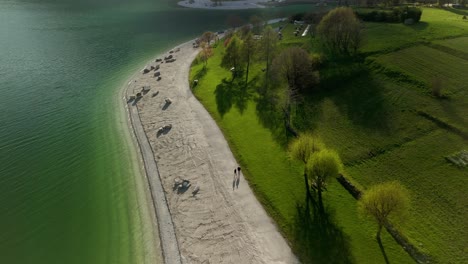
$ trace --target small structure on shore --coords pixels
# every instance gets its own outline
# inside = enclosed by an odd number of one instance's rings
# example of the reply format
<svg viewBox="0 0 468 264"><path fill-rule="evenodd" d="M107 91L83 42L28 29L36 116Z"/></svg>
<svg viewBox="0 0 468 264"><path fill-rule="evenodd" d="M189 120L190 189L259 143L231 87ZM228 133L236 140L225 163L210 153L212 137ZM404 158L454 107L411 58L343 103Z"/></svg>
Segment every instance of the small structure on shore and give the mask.
<svg viewBox="0 0 468 264"><path fill-rule="evenodd" d="M141 92L144 94L148 93L150 91L151 87L149 86L142 86Z"/></svg>

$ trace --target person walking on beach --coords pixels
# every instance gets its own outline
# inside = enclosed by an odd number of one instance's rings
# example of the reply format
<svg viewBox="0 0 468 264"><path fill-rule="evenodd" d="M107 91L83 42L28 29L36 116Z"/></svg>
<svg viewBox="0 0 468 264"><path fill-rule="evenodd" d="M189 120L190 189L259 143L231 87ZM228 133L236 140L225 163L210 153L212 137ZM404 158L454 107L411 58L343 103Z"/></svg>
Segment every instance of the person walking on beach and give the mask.
<svg viewBox="0 0 468 264"><path fill-rule="evenodd" d="M234 173L233 184L232 185L234 191L237 179L237 169L238 168L234 169Z"/></svg>
<svg viewBox="0 0 468 264"><path fill-rule="evenodd" d="M237 189L238 189L240 181L240 177L241 169L238 165L237 170L237 176L236 185Z"/></svg>

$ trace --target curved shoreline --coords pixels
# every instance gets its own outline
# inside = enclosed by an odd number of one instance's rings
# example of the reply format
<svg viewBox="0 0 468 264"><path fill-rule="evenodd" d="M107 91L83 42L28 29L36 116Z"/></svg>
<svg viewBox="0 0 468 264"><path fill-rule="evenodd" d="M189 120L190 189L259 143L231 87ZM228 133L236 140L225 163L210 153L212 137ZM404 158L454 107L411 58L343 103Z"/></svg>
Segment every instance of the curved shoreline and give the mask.
<svg viewBox="0 0 468 264"><path fill-rule="evenodd" d="M239 178L241 185L234 191L232 179L232 170L237 164L222 133L213 119L191 92L188 81L190 66L200 50L192 48L190 41L174 48L172 55L176 58L175 62L157 63L153 60L145 66L160 66L162 81L156 81L153 70L146 74L138 73L134 74L126 89L127 98L140 91L142 86L150 86L151 90L145 94L136 104L130 103L127 108L143 160L157 218L163 257L166 263L201 263L207 261L218 263L297 263L297 259L292 253L288 245L262 207L241 174ZM188 192L180 192L173 187L176 178L191 180L192 186ZM171 123L169 131L161 133L158 128ZM199 186L201 192L191 195L195 186ZM172 104L164 103L164 98L171 98Z"/></svg>
<svg viewBox="0 0 468 264"><path fill-rule="evenodd" d="M147 186L150 192L151 200L151 206L154 210L156 217L155 221L157 226L160 243L160 248L162 257L165 264L181 264L181 257L173 222L161 180L156 162L154 158L154 154L149 143L147 136L143 128L137 107L128 103L129 83L138 78L141 73L137 72L130 78L126 81L125 85L121 90L121 98L123 98L125 111L127 114L127 128L132 135L132 141L137 149L138 155L140 155L143 167L142 173L146 180ZM191 43L192 40L185 43Z"/></svg>

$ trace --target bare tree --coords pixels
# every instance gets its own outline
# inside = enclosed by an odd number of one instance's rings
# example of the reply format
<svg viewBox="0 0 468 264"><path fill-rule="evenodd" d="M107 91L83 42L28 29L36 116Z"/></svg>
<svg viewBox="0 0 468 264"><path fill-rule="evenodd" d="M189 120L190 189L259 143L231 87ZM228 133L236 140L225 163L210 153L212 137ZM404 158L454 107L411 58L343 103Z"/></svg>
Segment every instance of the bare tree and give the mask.
<svg viewBox="0 0 468 264"><path fill-rule="evenodd" d="M247 86L248 81L250 66L251 62L253 59L255 55L257 48L257 46L251 32L249 32L245 38L241 49L241 53L244 63L245 61L246 67L246 75L245 82Z"/></svg>
<svg viewBox="0 0 468 264"><path fill-rule="evenodd" d="M351 55L356 53L362 41L361 24L351 8L345 7L339 7L331 11L325 16L323 18L318 26L317 30L323 44L330 51L337 54L346 55Z"/></svg>
<svg viewBox="0 0 468 264"><path fill-rule="evenodd" d="M287 127L290 127L291 106L298 101L301 94L307 87L312 86L318 81L314 73L313 64L307 52L301 48L297 47L291 47L284 50L273 60L272 67L272 71L277 79L285 79L288 86L284 111L287 124Z"/></svg>
<svg viewBox="0 0 468 264"><path fill-rule="evenodd" d="M365 192L359 202L359 206L360 212L364 215L372 217L377 222L378 226L376 237L379 242L382 228L389 219L390 217L394 220L401 220L409 209L410 200L408 191L397 181L396 181L375 185Z"/></svg>
<svg viewBox="0 0 468 264"><path fill-rule="evenodd" d="M212 40L214 40L215 36L215 34L213 32L207 31L205 32L204 32L200 38L200 41L203 42L208 43L206 44L210 45Z"/></svg>
<svg viewBox="0 0 468 264"><path fill-rule="evenodd" d="M202 49L199 56L201 60L202 60L204 64L204 67L205 69L208 63L208 59L213 55L212 47L205 42L201 42L201 47Z"/></svg>
<svg viewBox="0 0 468 264"><path fill-rule="evenodd" d="M277 48L277 43L278 39L277 34L270 26L267 26L263 31L261 40L260 44L261 48L261 55L265 62L266 86L268 89L268 83L270 71L270 66Z"/></svg>

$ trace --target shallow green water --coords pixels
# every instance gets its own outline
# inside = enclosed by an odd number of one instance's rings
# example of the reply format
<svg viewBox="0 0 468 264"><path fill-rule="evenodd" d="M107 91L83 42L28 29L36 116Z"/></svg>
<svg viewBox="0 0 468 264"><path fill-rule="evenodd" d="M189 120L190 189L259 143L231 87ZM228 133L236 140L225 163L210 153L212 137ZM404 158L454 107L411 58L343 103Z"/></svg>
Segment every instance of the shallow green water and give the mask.
<svg viewBox="0 0 468 264"><path fill-rule="evenodd" d="M154 261L158 254L158 236L150 231L150 216L141 213L152 209L141 202L141 194L136 191L135 178L137 163L118 123L119 101L115 99L120 88L128 77L153 56L183 41L189 40L207 29L214 30L223 28L227 15L234 13L247 17L257 11L211 11L176 8L172 2L152 0L38 1L0 0L0 239L0 263L142 263ZM281 15L304 9L302 6L262 11L271 15Z"/></svg>

